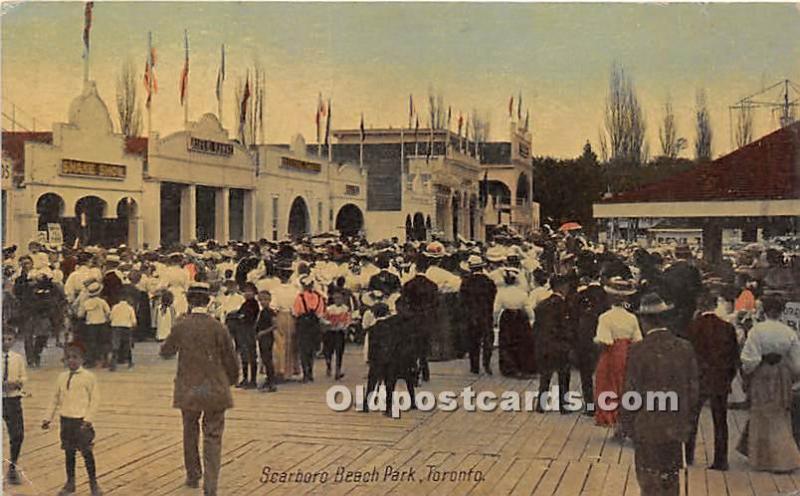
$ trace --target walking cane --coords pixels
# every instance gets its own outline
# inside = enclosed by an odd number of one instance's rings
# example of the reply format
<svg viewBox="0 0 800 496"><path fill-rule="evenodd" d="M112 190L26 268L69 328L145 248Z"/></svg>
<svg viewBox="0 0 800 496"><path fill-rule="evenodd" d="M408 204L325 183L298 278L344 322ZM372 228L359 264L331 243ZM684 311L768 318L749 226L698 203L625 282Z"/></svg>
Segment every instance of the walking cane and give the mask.
<svg viewBox="0 0 800 496"><path fill-rule="evenodd" d="M688 469L688 465L686 462L686 445L682 443L682 453L684 472L684 496L689 496L689 485L688 476L689 474Z"/></svg>

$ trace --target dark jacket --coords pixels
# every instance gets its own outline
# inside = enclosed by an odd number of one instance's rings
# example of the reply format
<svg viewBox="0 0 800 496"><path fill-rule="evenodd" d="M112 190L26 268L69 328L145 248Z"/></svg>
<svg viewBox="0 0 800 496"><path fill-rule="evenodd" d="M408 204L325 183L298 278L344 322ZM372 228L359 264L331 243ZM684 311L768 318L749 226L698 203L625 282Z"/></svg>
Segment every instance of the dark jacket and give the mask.
<svg viewBox="0 0 800 496"><path fill-rule="evenodd" d="M221 323L205 313L190 313L180 318L174 325L169 336L161 347L160 355L167 357L178 354L177 372L174 383L174 393L173 406L182 410L199 411L218 411L231 408L233 404L230 386L236 384L239 374L239 365L229 333Z"/></svg>
<svg viewBox="0 0 800 496"><path fill-rule="evenodd" d="M534 335L534 348L537 359L537 366L541 371L556 370L569 364L569 353L572 347L573 339L573 334L570 327L568 306L563 297L557 294L553 294L538 305L535 310Z"/></svg>
<svg viewBox="0 0 800 496"><path fill-rule="evenodd" d="M648 395L652 401L654 392L675 392L677 396L677 411L660 411L643 407L637 411L622 409L621 418L625 431L633 437L635 443L646 444L664 444L686 442L690 429L691 413L698 400L698 369L692 345L688 341L678 337L665 329L648 332L643 340L631 346L628 357L624 392L637 392L643 400L643 405L647 405Z"/></svg>
<svg viewBox="0 0 800 496"><path fill-rule="evenodd" d="M593 363L597 354L597 348L594 342L599 316L610 308L607 294L600 284L591 284L572 295L568 301L570 309L570 319L573 333L573 341L572 346L575 351L577 361L583 363L584 360Z"/></svg>
<svg viewBox="0 0 800 496"><path fill-rule="evenodd" d="M411 312L420 315L435 316L438 305L438 286L432 281L423 275L417 275L409 281L402 287L402 295L408 304Z"/></svg>
<svg viewBox="0 0 800 496"><path fill-rule="evenodd" d="M734 326L724 321L712 313L704 313L696 317L689 325L687 333L695 352L699 373L699 385L701 394L708 395L727 395L731 390L731 383L735 376L740 363L738 345Z"/></svg>
<svg viewBox="0 0 800 496"><path fill-rule="evenodd" d="M472 273L465 276L460 287L460 294L462 307L466 313L462 316L466 321L468 328L483 329L491 329L493 316L495 298L497 293L497 289L495 283L486 275L482 273Z"/></svg>

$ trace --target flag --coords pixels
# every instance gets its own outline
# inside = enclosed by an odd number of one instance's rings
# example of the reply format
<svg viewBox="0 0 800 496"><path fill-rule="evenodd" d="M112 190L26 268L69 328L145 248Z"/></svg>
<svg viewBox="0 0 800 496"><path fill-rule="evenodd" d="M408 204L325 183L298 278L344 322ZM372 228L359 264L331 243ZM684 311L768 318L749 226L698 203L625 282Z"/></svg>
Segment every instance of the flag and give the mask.
<svg viewBox="0 0 800 496"><path fill-rule="evenodd" d="M146 106L149 110L150 107L153 93L157 93L158 88L156 74L155 75L156 57L156 51L152 44L152 34L148 31L148 54L144 74L144 82L147 94Z"/></svg>
<svg viewBox="0 0 800 496"><path fill-rule="evenodd" d="M517 113L518 121L522 119L521 108L522 110L522 98L521 91L520 91L518 100L517 105Z"/></svg>
<svg viewBox="0 0 800 496"><path fill-rule="evenodd" d="M513 95L512 95L509 101L508 108L508 113L510 119L512 116L514 99Z"/></svg>
<svg viewBox="0 0 800 496"><path fill-rule="evenodd" d="M326 122L325 139L325 145L330 146L331 119L332 110L330 98L328 99L327 110Z"/></svg>
<svg viewBox="0 0 800 496"><path fill-rule="evenodd" d="M219 102L221 99L223 83L225 79L225 56L224 43L221 46L221 63L218 72L216 87L216 97Z"/></svg>
<svg viewBox="0 0 800 496"><path fill-rule="evenodd" d="M360 127L360 140L362 144L365 140L365 136L364 117L362 112L361 116Z"/></svg>
<svg viewBox="0 0 800 496"><path fill-rule="evenodd" d="M320 130L321 118L324 113L324 104L323 104L321 92L318 95L318 101L315 118L316 130L317 143L321 142L320 141Z"/></svg>
<svg viewBox="0 0 800 496"><path fill-rule="evenodd" d="M247 74L240 109L240 133L241 142L244 146L244 131L246 122L247 106L248 101L250 97L249 73Z"/></svg>
<svg viewBox="0 0 800 496"><path fill-rule="evenodd" d="M410 129L412 121L414 115L414 111L413 96L412 94L409 94L409 118L408 120Z"/></svg>
<svg viewBox="0 0 800 496"><path fill-rule="evenodd" d="M182 107L185 103L188 89L189 63L189 53L188 36L188 32L189 31L185 30L185 60L183 69L181 74L180 83L180 101Z"/></svg>
<svg viewBox="0 0 800 496"><path fill-rule="evenodd" d="M524 128L526 132L529 130L529 117L530 117L529 113L529 109L526 109L526 113L525 122Z"/></svg>
<svg viewBox="0 0 800 496"><path fill-rule="evenodd" d="M463 117L460 113L458 119L458 135L459 139L461 138L461 134L463 125Z"/></svg>
<svg viewBox="0 0 800 496"><path fill-rule="evenodd" d="M449 105L448 109L447 120L447 127L448 131L450 130L451 120L451 108Z"/></svg>
<svg viewBox="0 0 800 496"><path fill-rule="evenodd" d="M90 1L85 3L85 20L83 33L84 51L84 58L88 57L90 46L90 31L92 20L92 16L93 6L94 2Z"/></svg>

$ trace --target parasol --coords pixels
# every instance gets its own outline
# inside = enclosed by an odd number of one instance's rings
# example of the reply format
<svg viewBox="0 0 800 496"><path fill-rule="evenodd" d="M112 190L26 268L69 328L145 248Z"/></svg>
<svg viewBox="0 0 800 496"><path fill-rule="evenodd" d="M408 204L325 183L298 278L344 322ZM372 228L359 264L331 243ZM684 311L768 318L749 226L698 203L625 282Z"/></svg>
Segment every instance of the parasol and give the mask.
<svg viewBox="0 0 800 496"><path fill-rule="evenodd" d="M564 232L582 229L582 226L576 222L569 222L562 224L558 231L560 231Z"/></svg>

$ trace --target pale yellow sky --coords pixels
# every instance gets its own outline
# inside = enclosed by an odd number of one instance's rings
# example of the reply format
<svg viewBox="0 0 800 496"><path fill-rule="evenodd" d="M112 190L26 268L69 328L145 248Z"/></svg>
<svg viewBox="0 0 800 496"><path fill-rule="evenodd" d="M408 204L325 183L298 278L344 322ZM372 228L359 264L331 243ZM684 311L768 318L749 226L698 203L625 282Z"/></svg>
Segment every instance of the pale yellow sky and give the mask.
<svg viewBox="0 0 800 496"><path fill-rule="evenodd" d="M234 82L257 59L267 72L267 137L269 142L286 142L297 131L313 141L317 93L333 99L333 127L357 127L362 111L368 126L406 125L410 92L423 115L429 86L442 92L455 113L477 109L490 115L493 139L504 139L508 124L507 107L509 97L522 91L524 107L531 109L536 155L576 156L587 139L597 144L610 65L616 60L632 73L648 119L650 151L658 152L657 130L664 99L671 94L680 134L693 141L693 110L696 88L706 87L715 133L714 150L717 155L730 149L728 107L741 97L786 77L800 83L800 11L795 4L725 4L667 5L615 4L312 3L96 2L92 32L91 76L114 113L115 80L124 60L131 58L140 72L145 63L147 31L152 31L159 58L157 70L160 92L154 97L153 127L163 135L181 128L184 119L177 88L183 57L183 29L189 30L191 58L190 79L190 119L216 109L215 84L221 42L226 44L228 81L225 88L224 125L233 130ZM83 2L2 4L2 84L4 113L12 102L20 107L19 120L28 127L35 116L38 130L64 120L70 102L82 89ZM767 111L756 115L756 134L763 134L776 126Z"/></svg>

